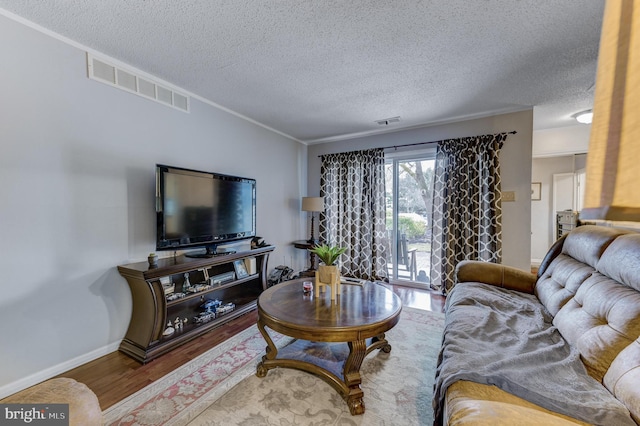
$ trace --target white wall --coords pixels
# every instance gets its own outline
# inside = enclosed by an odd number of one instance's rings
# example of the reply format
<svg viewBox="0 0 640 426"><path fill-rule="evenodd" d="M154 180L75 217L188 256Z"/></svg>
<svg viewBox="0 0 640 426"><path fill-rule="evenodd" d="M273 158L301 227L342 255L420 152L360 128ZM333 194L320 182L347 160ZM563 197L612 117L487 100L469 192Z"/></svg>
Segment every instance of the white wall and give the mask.
<svg viewBox="0 0 640 426"><path fill-rule="evenodd" d="M516 191L516 202L503 202L503 263L525 269L530 269L530 240L531 209L530 196L532 137L532 110L501 115L479 119L447 124L330 143L311 145L308 150L308 193L318 195L320 187L320 171L321 161L318 156L325 154L422 142L437 141L449 138L455 138L485 134L490 134L515 130L517 134L509 136L500 154L502 183L502 191Z"/></svg>
<svg viewBox="0 0 640 426"><path fill-rule="evenodd" d="M531 225L532 233L531 246L531 258L532 264L539 264L546 254L548 250L555 240L555 217L556 213L553 208L553 174L572 173L578 170L586 168L586 154L577 154L576 155L560 156L541 158L534 158L532 162L532 182L541 182L541 200L531 201Z"/></svg>
<svg viewBox="0 0 640 426"><path fill-rule="evenodd" d="M535 264L539 263L547 252L553 241L552 237L555 226L555 215L553 211L552 184L553 174L564 173L570 173L585 167L585 154L588 150L591 125L580 124L571 126L534 131L533 136L533 153L532 182L542 182L541 200L532 202L532 219L531 223L532 235L531 262Z"/></svg>
<svg viewBox="0 0 640 426"><path fill-rule="evenodd" d="M116 265L144 259L155 247L154 184L154 164L160 163L257 178L257 232L277 248L270 261L270 268L297 255L290 242L304 236L305 226L301 224L300 197L306 195L306 169L307 147L193 98L188 114L88 79L84 51L0 15L0 55L3 59L0 71L0 235L2 239L0 318L2 341L0 347L0 398L116 349L125 334L131 314L131 297L126 281L117 274Z"/></svg>
<svg viewBox="0 0 640 426"><path fill-rule="evenodd" d="M553 174L564 173L569 173L573 171L573 156L559 156L547 158L533 158L532 181L537 182L541 182L541 200L531 201L532 221L531 219L532 238L531 242L532 246L531 258L532 264L539 264L554 241L552 237L555 217L552 211L553 209Z"/></svg>
<svg viewBox="0 0 640 426"><path fill-rule="evenodd" d="M533 158L559 156L563 156L582 153L586 153L588 149L591 125L580 124L576 125L542 130L538 130L533 133Z"/></svg>

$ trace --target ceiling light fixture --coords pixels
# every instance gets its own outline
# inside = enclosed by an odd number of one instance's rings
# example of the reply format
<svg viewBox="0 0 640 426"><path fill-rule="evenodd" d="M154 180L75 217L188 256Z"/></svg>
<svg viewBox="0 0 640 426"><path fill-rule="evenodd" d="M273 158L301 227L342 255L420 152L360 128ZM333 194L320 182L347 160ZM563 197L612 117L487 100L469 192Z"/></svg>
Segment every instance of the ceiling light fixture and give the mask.
<svg viewBox="0 0 640 426"><path fill-rule="evenodd" d="M579 123L586 124L590 124L592 123L593 113L591 109L574 114L573 116Z"/></svg>

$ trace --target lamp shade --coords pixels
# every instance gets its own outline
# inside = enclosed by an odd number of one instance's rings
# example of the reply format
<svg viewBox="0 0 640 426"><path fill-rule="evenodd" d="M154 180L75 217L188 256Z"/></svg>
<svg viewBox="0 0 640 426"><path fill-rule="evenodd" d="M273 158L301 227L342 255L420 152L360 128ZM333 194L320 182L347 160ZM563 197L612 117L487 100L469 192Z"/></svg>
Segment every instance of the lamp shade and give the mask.
<svg viewBox="0 0 640 426"><path fill-rule="evenodd" d="M320 212L324 211L324 201L323 197L302 197L302 211L316 212Z"/></svg>
<svg viewBox="0 0 640 426"><path fill-rule="evenodd" d="M580 219L595 219L619 221L640 221L640 110L640 4L631 0L608 0L605 8L599 54L592 123L587 164L584 208L580 214Z"/></svg>

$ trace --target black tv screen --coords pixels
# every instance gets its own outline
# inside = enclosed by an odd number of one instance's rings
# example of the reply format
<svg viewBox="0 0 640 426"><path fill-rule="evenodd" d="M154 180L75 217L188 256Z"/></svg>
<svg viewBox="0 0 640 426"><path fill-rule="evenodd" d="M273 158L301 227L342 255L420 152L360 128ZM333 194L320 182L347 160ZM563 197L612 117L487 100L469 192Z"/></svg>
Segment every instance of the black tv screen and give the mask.
<svg viewBox="0 0 640 426"><path fill-rule="evenodd" d="M173 250L191 247L207 247L205 255L215 254L217 244L249 238L256 236L256 183L255 179L199 171L163 165L156 165L156 201L157 233L156 250Z"/></svg>

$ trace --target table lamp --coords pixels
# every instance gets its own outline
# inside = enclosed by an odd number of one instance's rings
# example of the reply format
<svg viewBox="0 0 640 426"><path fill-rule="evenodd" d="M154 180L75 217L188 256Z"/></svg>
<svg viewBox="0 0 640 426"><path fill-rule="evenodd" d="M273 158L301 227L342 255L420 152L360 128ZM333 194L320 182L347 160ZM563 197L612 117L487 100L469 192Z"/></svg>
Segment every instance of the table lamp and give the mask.
<svg viewBox="0 0 640 426"><path fill-rule="evenodd" d="M631 1L610 0L606 2L600 46L594 99L593 118L587 162L585 200L584 207L580 214L580 219L585 219L640 222L640 192L637 187L640 180L640 169L638 165L640 152L640 3Z"/></svg>
<svg viewBox="0 0 640 426"><path fill-rule="evenodd" d="M312 244L318 243L314 236L314 212L324 212L324 201L323 197L302 197L302 211L306 211L311 213L311 238L306 241Z"/></svg>

